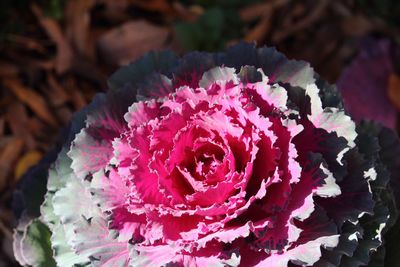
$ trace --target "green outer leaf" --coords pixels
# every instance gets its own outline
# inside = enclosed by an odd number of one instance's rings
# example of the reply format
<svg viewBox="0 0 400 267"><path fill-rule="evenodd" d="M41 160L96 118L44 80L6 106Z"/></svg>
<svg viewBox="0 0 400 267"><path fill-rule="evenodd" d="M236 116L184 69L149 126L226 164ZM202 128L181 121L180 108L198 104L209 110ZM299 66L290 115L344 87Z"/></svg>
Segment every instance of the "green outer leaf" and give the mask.
<svg viewBox="0 0 400 267"><path fill-rule="evenodd" d="M81 208L85 208L93 202L83 198L88 194L82 194L82 181L75 177L70 166L72 161L66 154L67 148L63 148L54 164L49 171L48 189L44 202L41 207L42 217L45 222L49 227L52 232L51 239L51 246L54 251L54 257L59 266L72 266L76 264L83 266L89 263L87 254L78 255L71 249L70 240L73 236L72 222L86 215L88 217L90 212L83 212ZM77 193L81 198L76 198Z"/></svg>
<svg viewBox="0 0 400 267"><path fill-rule="evenodd" d="M25 226L22 231L16 229L15 236L20 235L20 238L15 238L15 242L19 242L19 244L14 244L14 250L18 249L20 250L15 254L21 257L21 259L17 258L21 264L34 266L35 267L55 267L56 263L53 257L53 253L50 240L51 233L48 227L42 222L38 219L34 219Z"/></svg>

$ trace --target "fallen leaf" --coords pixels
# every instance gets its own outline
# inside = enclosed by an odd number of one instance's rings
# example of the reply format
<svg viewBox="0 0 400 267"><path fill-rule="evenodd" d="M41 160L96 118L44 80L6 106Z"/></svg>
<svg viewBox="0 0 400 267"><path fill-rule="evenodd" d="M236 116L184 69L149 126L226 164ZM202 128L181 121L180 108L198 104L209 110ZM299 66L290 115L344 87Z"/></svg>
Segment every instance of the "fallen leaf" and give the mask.
<svg viewBox="0 0 400 267"><path fill-rule="evenodd" d="M139 20L137 21L130 21L117 28L115 28L104 34L98 41L98 47L103 59L110 64L121 65L125 65L141 56L147 51L161 49L164 45L170 32L168 28L155 25L143 20Z"/></svg>
<svg viewBox="0 0 400 267"><path fill-rule="evenodd" d="M0 171L1 169L0 176L0 193L4 189L7 184L7 179L8 175L12 169L12 165L16 160L21 152L23 148L24 144L23 140L19 138L11 138L0 153Z"/></svg>
<svg viewBox="0 0 400 267"><path fill-rule="evenodd" d="M400 110L400 77L394 73L392 73L391 75L390 73L388 84L388 95L390 100L395 107L399 110Z"/></svg>
<svg viewBox="0 0 400 267"><path fill-rule="evenodd" d="M275 1L270 1L262 3L258 3L250 5L248 5L242 8L239 12L240 18L244 21L248 22L253 21L261 17L264 17L266 13L283 6L283 5L287 4L288 0L273 0Z"/></svg>
<svg viewBox="0 0 400 267"><path fill-rule="evenodd" d="M32 134L35 138L36 144L36 149L42 151L48 151L49 147L53 146L57 140L57 134L59 129L57 128L51 128L44 124L43 121L36 117L31 117L27 126L28 129Z"/></svg>
<svg viewBox="0 0 400 267"><path fill-rule="evenodd" d="M148 11L155 12L159 12L166 16L175 16L175 10L173 7L176 1L162 0L121 0L117 1L113 0L97 0L101 3L105 4L107 8L112 11L121 13L121 11L125 10L131 5L135 6Z"/></svg>
<svg viewBox="0 0 400 267"><path fill-rule="evenodd" d="M204 12L204 8L198 5L192 5L188 7L183 4L179 2L173 2L172 5L176 13L176 16L179 20L187 22L195 22Z"/></svg>
<svg viewBox="0 0 400 267"><path fill-rule="evenodd" d="M0 119L0 136L1 138L4 134L5 126L5 120L2 116Z"/></svg>
<svg viewBox="0 0 400 267"><path fill-rule="evenodd" d="M105 5L107 10L111 10L112 12L121 13L129 6L128 0L121 0L117 1L111 0L98 0L100 3Z"/></svg>
<svg viewBox="0 0 400 267"><path fill-rule="evenodd" d="M129 5L126 0L111 1L109 0L98 0L100 4L104 4L104 8L102 11L102 17L108 21L112 23L112 25L119 25L123 23L132 19L127 9ZM97 31L99 30L103 31L111 29L109 28L111 27L103 28L95 28L91 27L90 35L92 35L93 31ZM93 40L97 40L97 38L95 39L91 39Z"/></svg>
<svg viewBox="0 0 400 267"><path fill-rule="evenodd" d="M60 118L61 122L62 120L63 125L67 125L70 121L72 117L73 112L67 107L66 106L62 106L56 109L57 116Z"/></svg>
<svg viewBox="0 0 400 267"><path fill-rule="evenodd" d="M36 117L31 117L33 118L30 118L28 126L30 132L34 135L37 140L45 137L46 135L46 125L43 123L44 122Z"/></svg>
<svg viewBox="0 0 400 267"><path fill-rule="evenodd" d="M23 139L25 143L29 149L33 149L35 146L35 142L30 132L26 130L26 126L29 120L26 108L21 102L15 102L10 104L7 110L6 117L7 122L14 136Z"/></svg>
<svg viewBox="0 0 400 267"><path fill-rule="evenodd" d="M15 76L17 75L19 71L18 67L13 64L10 63L5 61L0 61L0 76L4 77Z"/></svg>
<svg viewBox="0 0 400 267"><path fill-rule="evenodd" d="M31 150L24 154L18 161L15 168L14 174L16 179L18 179L32 166L39 162L39 160L43 157L42 153L36 150Z"/></svg>
<svg viewBox="0 0 400 267"><path fill-rule="evenodd" d="M244 40L250 42L255 41L261 43L265 38L268 34L271 27L271 21L272 9L268 9L262 18L255 27L248 32L244 38Z"/></svg>
<svg viewBox="0 0 400 267"><path fill-rule="evenodd" d="M67 89L70 96L70 99L76 111L84 107L87 103L80 89L77 85L76 79L72 78L69 78L65 83L66 89Z"/></svg>
<svg viewBox="0 0 400 267"><path fill-rule="evenodd" d="M54 70L52 69L57 68L57 60L52 59L48 60L43 60L29 59L28 62L34 67L38 66L37 67L48 71L50 70Z"/></svg>
<svg viewBox="0 0 400 267"><path fill-rule="evenodd" d="M44 54L47 52L45 48L41 43L34 39L26 36L17 35L13 34L8 34L7 37L8 40L16 45L19 45L21 48L31 50Z"/></svg>
<svg viewBox="0 0 400 267"><path fill-rule="evenodd" d="M72 64L73 58L73 52L61 29L60 25L53 19L49 17L44 16L43 11L36 4L32 4L31 8L33 12L37 18L39 22L49 36L55 43L57 47L56 67L56 71L61 74L68 70Z"/></svg>
<svg viewBox="0 0 400 267"><path fill-rule="evenodd" d="M87 105L86 101L82 93L78 90L74 90L70 93L72 93L71 98L72 96L72 101L76 110L77 110L81 109Z"/></svg>
<svg viewBox="0 0 400 267"><path fill-rule="evenodd" d="M272 38L273 42L275 43L279 43L286 38L310 26L323 16L324 13L330 2L331 1L325 0L320 0L315 8L314 8L312 12L302 19L285 27L276 31Z"/></svg>
<svg viewBox="0 0 400 267"><path fill-rule="evenodd" d="M51 111L50 111L44 98L32 89L22 85L20 81L16 79L3 79L3 83L10 91L14 93L17 98L22 102L28 105L42 120L55 127L59 125L58 124Z"/></svg>
<svg viewBox="0 0 400 267"><path fill-rule="evenodd" d="M358 37L365 36L369 33L374 30L375 26L371 21L364 16L362 15L352 15L354 16L347 17L342 20L341 27L344 34L350 36Z"/></svg>
<svg viewBox="0 0 400 267"><path fill-rule="evenodd" d="M79 0L71 0L66 2L65 14L66 26L66 35L70 42L79 53L88 57L89 58L94 58L95 52L93 42L90 47L91 40L88 39L88 36L90 24L90 11L96 1L92 0L87 0L83 1Z"/></svg>
<svg viewBox="0 0 400 267"><path fill-rule="evenodd" d="M50 100L53 106L57 107L62 105L70 99L70 97L67 93L65 89L58 81L50 71L47 76L47 80L50 88L46 88L45 92Z"/></svg>
<svg viewBox="0 0 400 267"><path fill-rule="evenodd" d="M170 1L164 0L145 0L147 1L139 0L128 0L130 3L140 7L146 10L160 12L167 16L171 16L175 14L173 9L170 3Z"/></svg>

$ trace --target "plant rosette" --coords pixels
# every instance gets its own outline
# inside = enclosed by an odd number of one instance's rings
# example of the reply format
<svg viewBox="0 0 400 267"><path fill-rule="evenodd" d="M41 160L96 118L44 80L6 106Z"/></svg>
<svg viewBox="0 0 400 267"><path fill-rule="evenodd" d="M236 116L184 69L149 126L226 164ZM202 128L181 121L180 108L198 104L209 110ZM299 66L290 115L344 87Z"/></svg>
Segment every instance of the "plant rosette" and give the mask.
<svg viewBox="0 0 400 267"><path fill-rule="evenodd" d="M153 52L119 70L110 78L108 92L97 95L91 104L75 114L61 145L35 168L26 174L15 195L14 205L20 221L15 231L14 249L16 258L22 265L43 266L337 266L382 265L385 260L385 234L397 219L395 180L390 174L398 165L399 144L396 135L390 130L370 122L355 124L346 113L336 88L323 81L306 62L289 60L274 49L241 43L221 53L191 53L180 58L171 52Z"/></svg>

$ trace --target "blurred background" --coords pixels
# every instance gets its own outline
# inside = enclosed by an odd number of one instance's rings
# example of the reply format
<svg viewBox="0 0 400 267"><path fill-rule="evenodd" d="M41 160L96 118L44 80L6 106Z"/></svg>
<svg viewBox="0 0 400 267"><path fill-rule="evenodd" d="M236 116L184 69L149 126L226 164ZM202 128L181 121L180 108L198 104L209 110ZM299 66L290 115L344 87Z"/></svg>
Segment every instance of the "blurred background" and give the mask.
<svg viewBox="0 0 400 267"><path fill-rule="evenodd" d="M96 93L107 89L106 80L118 67L136 59L149 50L170 49L179 54L194 50L217 51L242 40L268 46L274 46L290 58L307 60L325 80L337 84L344 97L348 111L357 120L365 118L378 120L388 127L396 129L400 104L400 54L398 46L400 39L400 0L254 0L77 0L0 0L0 266L18 266L13 259L12 246L12 229L15 225L15 219L11 209L12 193L26 170L39 161L56 142L60 129L67 124L74 112L87 104Z"/></svg>

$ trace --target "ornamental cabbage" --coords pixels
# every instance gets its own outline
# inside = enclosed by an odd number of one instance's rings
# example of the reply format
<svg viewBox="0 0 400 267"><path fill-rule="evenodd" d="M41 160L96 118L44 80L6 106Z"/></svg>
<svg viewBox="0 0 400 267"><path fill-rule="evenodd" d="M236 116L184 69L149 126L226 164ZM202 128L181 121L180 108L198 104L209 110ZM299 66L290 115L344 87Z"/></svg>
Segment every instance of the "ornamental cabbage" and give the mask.
<svg viewBox="0 0 400 267"><path fill-rule="evenodd" d="M58 150L27 174L16 195L15 205L19 210L20 222L15 232L14 249L16 258L22 265L45 266L348 266L359 266L371 263L384 264L383 235L395 222L397 210L390 172L398 166L395 155L399 152L398 138L389 130L371 122L364 122L356 125L346 113L336 88L323 81L306 62L289 60L274 49L241 43L222 53L191 53L181 58L170 52L153 52L117 71L109 80L109 92L96 96L91 104L75 115Z"/></svg>

